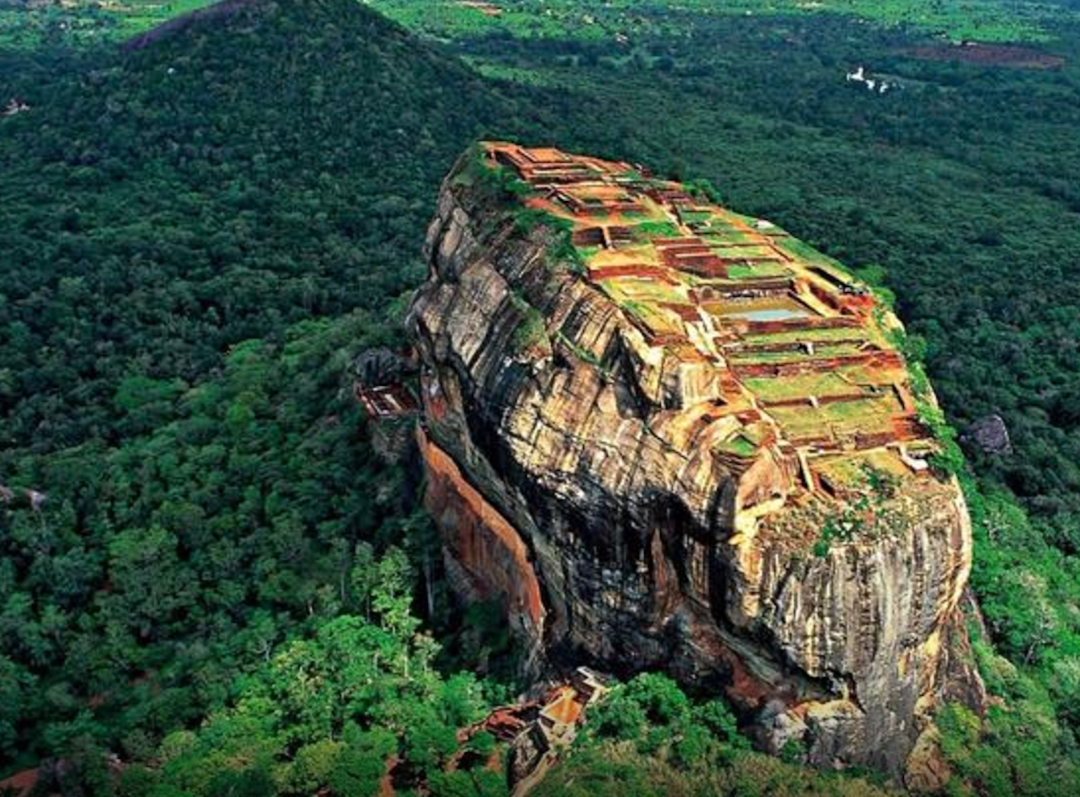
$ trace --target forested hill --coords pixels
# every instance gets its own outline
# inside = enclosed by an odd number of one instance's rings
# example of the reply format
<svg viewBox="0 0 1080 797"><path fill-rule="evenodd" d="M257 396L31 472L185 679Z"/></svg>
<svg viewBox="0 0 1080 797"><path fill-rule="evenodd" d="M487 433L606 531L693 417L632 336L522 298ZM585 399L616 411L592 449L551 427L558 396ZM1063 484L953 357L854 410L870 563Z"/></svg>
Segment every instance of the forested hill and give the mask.
<svg viewBox="0 0 1080 797"><path fill-rule="evenodd" d="M52 450L149 429L164 418L152 412L139 418L112 400L137 383L141 396L175 397L193 381L219 367L228 345L253 336L279 336L289 322L379 305L416 279L419 239L440 177L469 140L488 132L508 103L458 62L434 54L385 19L350 0L248 0L230 5L231 13L213 15L143 41L75 78L31 87L24 98L31 110L0 121L0 251L4 252L5 278L0 288L0 448L5 450L0 466L10 467L14 449Z"/></svg>
<svg viewBox="0 0 1080 797"><path fill-rule="evenodd" d="M400 498L402 473L378 467L367 446L361 414L346 388L350 359L365 346L397 343L396 296L420 279L419 250L441 178L469 141L494 133L498 117L531 117L453 59L440 57L354 0L251 0L229 15L207 18L143 41L142 46L84 59L93 68L20 86L28 111L0 118L0 485L0 607L0 776L47 756L97 750L76 760L100 763L106 749L129 761L151 756L163 734L193 725L230 702L252 667L265 663L286 641L372 603L369 585L389 544L422 545L425 525ZM381 584L409 610L412 582L400 557L389 556ZM425 668L427 681L402 683L430 711L439 680ZM23 497L31 487L48 496L37 508ZM385 697L387 706L403 712L403 701Z"/></svg>

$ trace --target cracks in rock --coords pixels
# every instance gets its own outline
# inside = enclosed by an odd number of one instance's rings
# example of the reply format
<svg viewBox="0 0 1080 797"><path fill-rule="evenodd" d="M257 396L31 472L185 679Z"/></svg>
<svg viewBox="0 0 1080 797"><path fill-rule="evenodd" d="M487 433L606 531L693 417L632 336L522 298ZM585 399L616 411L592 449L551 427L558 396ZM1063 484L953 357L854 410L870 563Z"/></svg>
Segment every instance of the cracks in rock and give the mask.
<svg viewBox="0 0 1080 797"><path fill-rule="evenodd" d="M847 700L854 705L859 712L865 716L868 713L866 708L862 703L858 692L857 683L853 675L849 673L844 673L838 676L843 683L844 687L844 695Z"/></svg>

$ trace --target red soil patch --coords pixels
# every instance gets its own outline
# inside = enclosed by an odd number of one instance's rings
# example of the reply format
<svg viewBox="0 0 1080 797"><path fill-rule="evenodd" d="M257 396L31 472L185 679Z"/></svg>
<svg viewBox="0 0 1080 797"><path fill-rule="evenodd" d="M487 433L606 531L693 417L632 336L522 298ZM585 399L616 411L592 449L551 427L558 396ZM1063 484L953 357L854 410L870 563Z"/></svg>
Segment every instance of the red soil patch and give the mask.
<svg viewBox="0 0 1080 797"><path fill-rule="evenodd" d="M480 0L462 0L458 4L463 7L476 10L488 16L497 17L502 14L502 9L494 4L488 2L484 2Z"/></svg>
<svg viewBox="0 0 1080 797"><path fill-rule="evenodd" d="M0 792L10 790L18 795L27 795L37 782L38 774L38 769L34 768L21 771L10 777L0 781Z"/></svg>
<svg viewBox="0 0 1080 797"><path fill-rule="evenodd" d="M399 762L398 756L390 756L385 762L384 776L380 779L379 797L394 797L396 793L394 788L393 779L393 772Z"/></svg>
<svg viewBox="0 0 1080 797"><path fill-rule="evenodd" d="M692 323L700 321L699 313L696 305L665 302L660 302L659 306L664 309L672 312L679 316L682 321Z"/></svg>
<svg viewBox="0 0 1080 797"><path fill-rule="evenodd" d="M678 281L672 277L665 268L646 264L635 264L620 266L610 266L597 268L590 270L590 277L595 282L611 279L618 279L628 277L658 280L670 285L677 285Z"/></svg>
<svg viewBox="0 0 1080 797"><path fill-rule="evenodd" d="M575 724L581 716L584 706L576 700L576 691L569 687L561 687L556 690L554 695L549 696L551 702L543 709L543 715L563 724L570 725Z"/></svg>
<svg viewBox="0 0 1080 797"><path fill-rule="evenodd" d="M946 45L919 47L909 50L908 54L924 60L941 61L955 61L982 65L1044 70L1062 68L1065 64L1067 59L1030 48L1007 45L986 44L975 42L966 42L959 45Z"/></svg>

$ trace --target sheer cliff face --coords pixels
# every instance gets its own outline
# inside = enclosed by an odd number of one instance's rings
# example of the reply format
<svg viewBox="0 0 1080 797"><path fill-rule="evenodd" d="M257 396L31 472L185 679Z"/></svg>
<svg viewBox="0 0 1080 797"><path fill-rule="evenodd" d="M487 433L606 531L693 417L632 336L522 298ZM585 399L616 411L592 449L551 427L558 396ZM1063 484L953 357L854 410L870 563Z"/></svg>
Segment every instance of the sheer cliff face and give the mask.
<svg viewBox="0 0 1080 797"><path fill-rule="evenodd" d="M589 661L621 672L662 666L686 681L725 689L748 713L763 745L776 750L795 739L817 765L873 765L918 780L908 756L921 736L918 759L931 747L930 715L942 699L979 700L978 676L965 665L966 641L957 610L970 568L971 530L956 482L933 474L925 459L934 446L917 420L917 406L934 398L915 388L892 344L899 325L855 279L770 224L741 217L623 165L494 143L463 159L446 183L426 242L431 276L416 297L409 323L423 362L424 421L419 434L429 477L427 502L445 535L448 568L462 595L504 598L512 626L528 641L535 670L555 660Z"/></svg>

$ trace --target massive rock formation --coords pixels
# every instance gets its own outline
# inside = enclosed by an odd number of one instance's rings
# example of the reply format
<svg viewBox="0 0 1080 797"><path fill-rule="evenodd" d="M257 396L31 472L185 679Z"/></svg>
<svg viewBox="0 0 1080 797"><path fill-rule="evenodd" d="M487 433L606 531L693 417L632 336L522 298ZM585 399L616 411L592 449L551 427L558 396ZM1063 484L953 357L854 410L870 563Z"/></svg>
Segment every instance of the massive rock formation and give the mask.
<svg viewBox="0 0 1080 797"><path fill-rule="evenodd" d="M535 673L554 662L589 662L621 673L662 666L688 683L725 690L744 709L761 743L770 750L801 743L810 762L827 766L870 765L901 777L915 748L920 762L910 777L924 782L933 745L932 712L946 698L979 703L979 677L970 669L958 607L970 570L971 544L968 514L955 480L929 466L936 444L918 418L935 405L923 377L912 379L896 347L900 325L860 282L774 226L723 210L706 197L623 164L504 144L487 144L462 159L444 186L426 244L431 275L416 297L408 322L422 360L423 421L418 432L429 478L427 502L444 533L450 577L462 595L504 597L512 627L526 639Z"/></svg>

